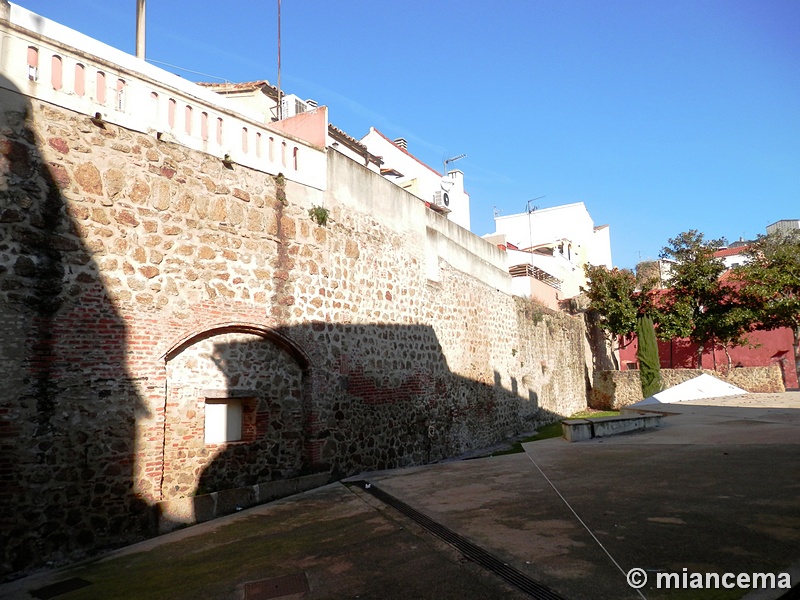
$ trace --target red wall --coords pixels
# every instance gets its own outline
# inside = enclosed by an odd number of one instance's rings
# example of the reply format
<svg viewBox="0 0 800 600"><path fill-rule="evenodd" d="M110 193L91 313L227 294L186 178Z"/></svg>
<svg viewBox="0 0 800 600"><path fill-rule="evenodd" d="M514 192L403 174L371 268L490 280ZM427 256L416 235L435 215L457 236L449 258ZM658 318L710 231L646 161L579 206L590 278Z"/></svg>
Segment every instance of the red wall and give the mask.
<svg viewBox="0 0 800 600"><path fill-rule="evenodd" d="M751 346L742 346L729 349L733 366L738 367L768 366L778 363L781 367L786 388L798 388L798 378L794 368L793 335L791 329L783 328L770 331L757 331L748 335ZM661 368L697 368L697 350L695 345L685 339L675 339L668 342L658 342ZM620 357L621 369L625 370L637 362L638 340L634 337L622 339L620 346ZM723 349L717 349L713 352L705 350L702 367L706 369L723 369L727 367L727 358Z"/></svg>

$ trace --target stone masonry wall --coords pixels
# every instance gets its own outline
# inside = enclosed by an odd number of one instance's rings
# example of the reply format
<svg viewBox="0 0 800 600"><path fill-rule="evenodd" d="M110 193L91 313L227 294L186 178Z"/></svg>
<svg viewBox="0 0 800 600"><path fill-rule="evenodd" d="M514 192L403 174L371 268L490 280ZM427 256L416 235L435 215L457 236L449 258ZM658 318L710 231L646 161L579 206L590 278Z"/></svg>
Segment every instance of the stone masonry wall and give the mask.
<svg viewBox="0 0 800 600"><path fill-rule="evenodd" d="M582 320L543 311L486 283L506 276L495 267L475 259L474 270L454 267L428 243L455 227L400 189L335 152L328 153L328 190L320 191L236 165L231 170L212 157L109 124L102 128L77 114L0 90L0 329L5 333L0 356L0 510L3 576L141 537L154 529L153 507L164 500L321 472L337 477L365 470L421 464L485 446L586 406L587 373ZM205 405L217 398L243 398L243 440L231 444L205 445ZM307 214L313 204L330 210L327 227L319 227Z"/></svg>
<svg viewBox="0 0 800 600"><path fill-rule="evenodd" d="M752 367L736 368L725 374L716 371L693 369L661 369L663 389L667 389L705 373L752 393L780 393L785 391L780 366L774 365L768 367ZM643 399L641 387L640 374L639 370L628 370L624 371L596 371L588 405L593 408L603 410L617 410L625 406L638 402Z"/></svg>

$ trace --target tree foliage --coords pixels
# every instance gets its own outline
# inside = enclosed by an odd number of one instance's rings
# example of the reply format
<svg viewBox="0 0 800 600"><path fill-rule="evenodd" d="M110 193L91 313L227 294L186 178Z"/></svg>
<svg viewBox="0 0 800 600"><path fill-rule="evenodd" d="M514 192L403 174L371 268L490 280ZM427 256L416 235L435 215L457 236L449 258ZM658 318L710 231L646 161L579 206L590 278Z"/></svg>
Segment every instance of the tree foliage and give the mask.
<svg viewBox="0 0 800 600"><path fill-rule="evenodd" d="M767 329L786 327L796 330L800 327L800 230L794 230L788 233L778 233L760 237L745 251L750 261L734 269L734 278L742 284L742 298L758 315L761 327Z"/></svg>
<svg viewBox="0 0 800 600"><path fill-rule="evenodd" d="M591 308L599 313L599 324L602 329L615 336L625 336L635 331L638 308L636 296L636 278L633 272L627 269L609 269L604 266L585 265L584 270L586 277L589 282L589 288L584 290L591 303Z"/></svg>
<svg viewBox="0 0 800 600"><path fill-rule="evenodd" d="M585 270L590 287L586 292L592 307L601 314L600 324L611 334L626 335L635 331L637 316L651 316L655 323L655 330L659 339L688 338L698 347L698 366L701 362L704 349L722 346L726 352L729 347L746 343L746 335L758 321L753 304L744 301L739 291L740 285L721 276L726 269L722 260L714 256L715 252L725 244L725 239L707 240L698 230L690 230L668 240L668 244L662 249L661 256L671 266L665 290L655 290L660 281L660 266L644 262L634 275L631 271L588 266Z"/></svg>
<svg viewBox="0 0 800 600"><path fill-rule="evenodd" d="M741 287L742 303L755 315L761 329L791 328L794 334L795 369L800 375L800 230L792 230L759 237L747 250L749 261L745 264L734 269L733 278Z"/></svg>
<svg viewBox="0 0 800 600"><path fill-rule="evenodd" d="M642 315L637 318L637 326L636 330L638 341L638 348L637 355L639 363L640 378L643 397L647 398L661 391L662 384L660 370L660 362L656 334L653 319L648 315Z"/></svg>
<svg viewBox="0 0 800 600"><path fill-rule="evenodd" d="M662 250L661 257L673 262L668 284L668 290L658 308L659 335L664 339L679 337L689 338L698 348L698 365L701 365L703 351L707 348L722 347L727 352L729 347L746 344L746 335L755 325L757 318L752 308L742 301L738 288L722 276L726 269L724 262L714 256L715 252L725 245L725 239L706 240L704 235L696 230L691 230L671 239Z"/></svg>

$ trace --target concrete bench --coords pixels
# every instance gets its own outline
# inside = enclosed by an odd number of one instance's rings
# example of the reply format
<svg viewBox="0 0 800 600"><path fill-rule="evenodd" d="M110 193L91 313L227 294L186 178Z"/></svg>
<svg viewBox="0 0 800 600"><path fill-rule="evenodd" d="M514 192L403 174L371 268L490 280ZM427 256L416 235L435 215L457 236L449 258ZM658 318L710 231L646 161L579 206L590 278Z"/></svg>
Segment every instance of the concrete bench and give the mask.
<svg viewBox="0 0 800 600"><path fill-rule="evenodd" d="M598 437L605 437L617 434L654 428L659 427L663 418L662 414L637 414L585 419L568 419L562 420L562 435L569 442L582 441Z"/></svg>

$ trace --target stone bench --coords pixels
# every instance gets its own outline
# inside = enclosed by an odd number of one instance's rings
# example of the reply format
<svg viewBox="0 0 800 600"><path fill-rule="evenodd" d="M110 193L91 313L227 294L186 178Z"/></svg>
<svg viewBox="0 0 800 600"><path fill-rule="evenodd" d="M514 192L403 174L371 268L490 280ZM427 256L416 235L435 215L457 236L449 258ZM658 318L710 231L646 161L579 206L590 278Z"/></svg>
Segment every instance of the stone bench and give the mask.
<svg viewBox="0 0 800 600"><path fill-rule="evenodd" d="M582 441L598 437L605 437L617 434L654 428L659 427L663 418L662 414L635 414L585 419L568 419L562 420L562 435L569 442Z"/></svg>

